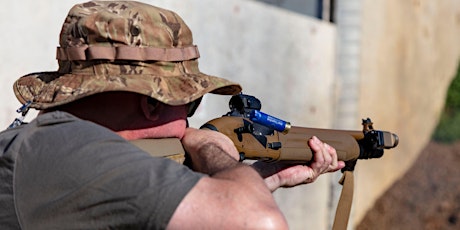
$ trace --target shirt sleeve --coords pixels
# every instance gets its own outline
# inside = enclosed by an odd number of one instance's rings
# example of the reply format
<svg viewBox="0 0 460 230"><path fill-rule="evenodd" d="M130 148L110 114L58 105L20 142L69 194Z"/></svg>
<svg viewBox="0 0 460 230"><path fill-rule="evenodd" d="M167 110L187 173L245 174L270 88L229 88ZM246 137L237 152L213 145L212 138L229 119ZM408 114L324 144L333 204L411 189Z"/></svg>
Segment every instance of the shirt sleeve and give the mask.
<svg viewBox="0 0 460 230"><path fill-rule="evenodd" d="M37 229L57 229L74 228L79 229L124 228L147 229L165 229L177 206L203 175L192 171L186 167L168 159L151 157L109 130L94 124L82 121L74 121L58 124L37 126L21 144L20 152L17 162L15 175L16 205L22 227Z"/></svg>

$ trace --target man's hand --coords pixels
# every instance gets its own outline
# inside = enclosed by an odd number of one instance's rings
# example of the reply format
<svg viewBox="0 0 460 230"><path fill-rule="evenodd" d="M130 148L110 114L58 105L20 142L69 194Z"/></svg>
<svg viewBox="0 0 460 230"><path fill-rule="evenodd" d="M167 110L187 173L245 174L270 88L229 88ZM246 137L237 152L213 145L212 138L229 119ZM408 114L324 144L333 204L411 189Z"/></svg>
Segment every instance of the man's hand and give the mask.
<svg viewBox="0 0 460 230"><path fill-rule="evenodd" d="M338 161L336 151L334 148L327 144L322 142L316 137L312 137L309 141L309 145L313 153L313 161L307 165L294 165L281 162L271 163L261 162L257 162L252 165L265 179L267 185L271 191L275 191L278 187L291 187L302 184L314 182L322 173L334 172L344 167L345 163L342 161Z"/></svg>

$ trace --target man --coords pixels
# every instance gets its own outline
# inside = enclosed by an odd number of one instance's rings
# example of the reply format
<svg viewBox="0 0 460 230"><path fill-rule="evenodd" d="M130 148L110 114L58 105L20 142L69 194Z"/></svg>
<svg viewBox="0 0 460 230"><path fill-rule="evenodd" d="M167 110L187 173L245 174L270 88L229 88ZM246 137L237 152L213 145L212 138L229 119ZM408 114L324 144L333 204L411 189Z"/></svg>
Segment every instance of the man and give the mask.
<svg viewBox="0 0 460 230"><path fill-rule="evenodd" d="M4 229L106 229L110 228L149 229L243 229L287 229L286 222L270 193L280 187L289 187L312 182L321 174L338 170L345 164L337 159L335 150L314 137L308 142L314 153L314 161L309 165L285 166L277 164L249 166L237 161L238 153L229 139L218 132L187 128L187 117L192 115L203 95L209 93L232 95L241 92L240 86L227 80L203 74L198 69L198 50L193 44L191 31L176 13L135 1L94 1L73 6L62 27L57 55L59 70L55 72L32 73L17 80L13 88L19 101L42 112L30 123L0 133L0 207L0 226ZM166 158L153 157L129 142L140 139L169 140L183 146L191 161L188 167ZM159 144L153 147L163 151L167 146Z"/></svg>

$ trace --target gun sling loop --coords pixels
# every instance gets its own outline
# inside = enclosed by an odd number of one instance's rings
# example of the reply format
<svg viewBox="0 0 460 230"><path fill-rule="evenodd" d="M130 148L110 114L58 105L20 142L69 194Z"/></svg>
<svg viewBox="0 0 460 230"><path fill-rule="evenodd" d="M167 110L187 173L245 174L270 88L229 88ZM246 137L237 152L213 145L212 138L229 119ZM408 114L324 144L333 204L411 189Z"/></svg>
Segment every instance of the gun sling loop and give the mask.
<svg viewBox="0 0 460 230"><path fill-rule="evenodd" d="M343 186L337 207L334 222L332 229L335 230L346 230L347 228L349 218L352 204L353 195L354 179L352 171L344 171L343 175L339 182Z"/></svg>

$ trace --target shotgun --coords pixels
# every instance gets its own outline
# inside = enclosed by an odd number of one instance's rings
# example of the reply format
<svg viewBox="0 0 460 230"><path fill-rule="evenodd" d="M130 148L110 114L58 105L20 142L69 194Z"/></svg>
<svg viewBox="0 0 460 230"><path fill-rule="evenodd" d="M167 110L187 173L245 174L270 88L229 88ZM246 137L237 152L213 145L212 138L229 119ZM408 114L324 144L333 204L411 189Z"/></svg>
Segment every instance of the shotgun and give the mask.
<svg viewBox="0 0 460 230"><path fill-rule="evenodd" d="M201 129L208 129L218 131L229 137L233 142L240 154L240 161L247 159L267 161L268 162L278 161L291 162L294 164L305 164L312 160L312 152L308 145L308 139L316 135L319 139L335 148L337 152L338 159L346 162L346 166L342 171L353 171L357 160L362 159L378 158L382 156L385 149L391 149L398 145L399 139L396 134L386 131L374 130L372 121L368 118L362 120L363 130L357 131L312 128L291 126L290 123L280 119L261 112L261 104L260 100L253 96L241 93L232 97L229 102L230 111L222 117L214 119L201 126Z"/></svg>

